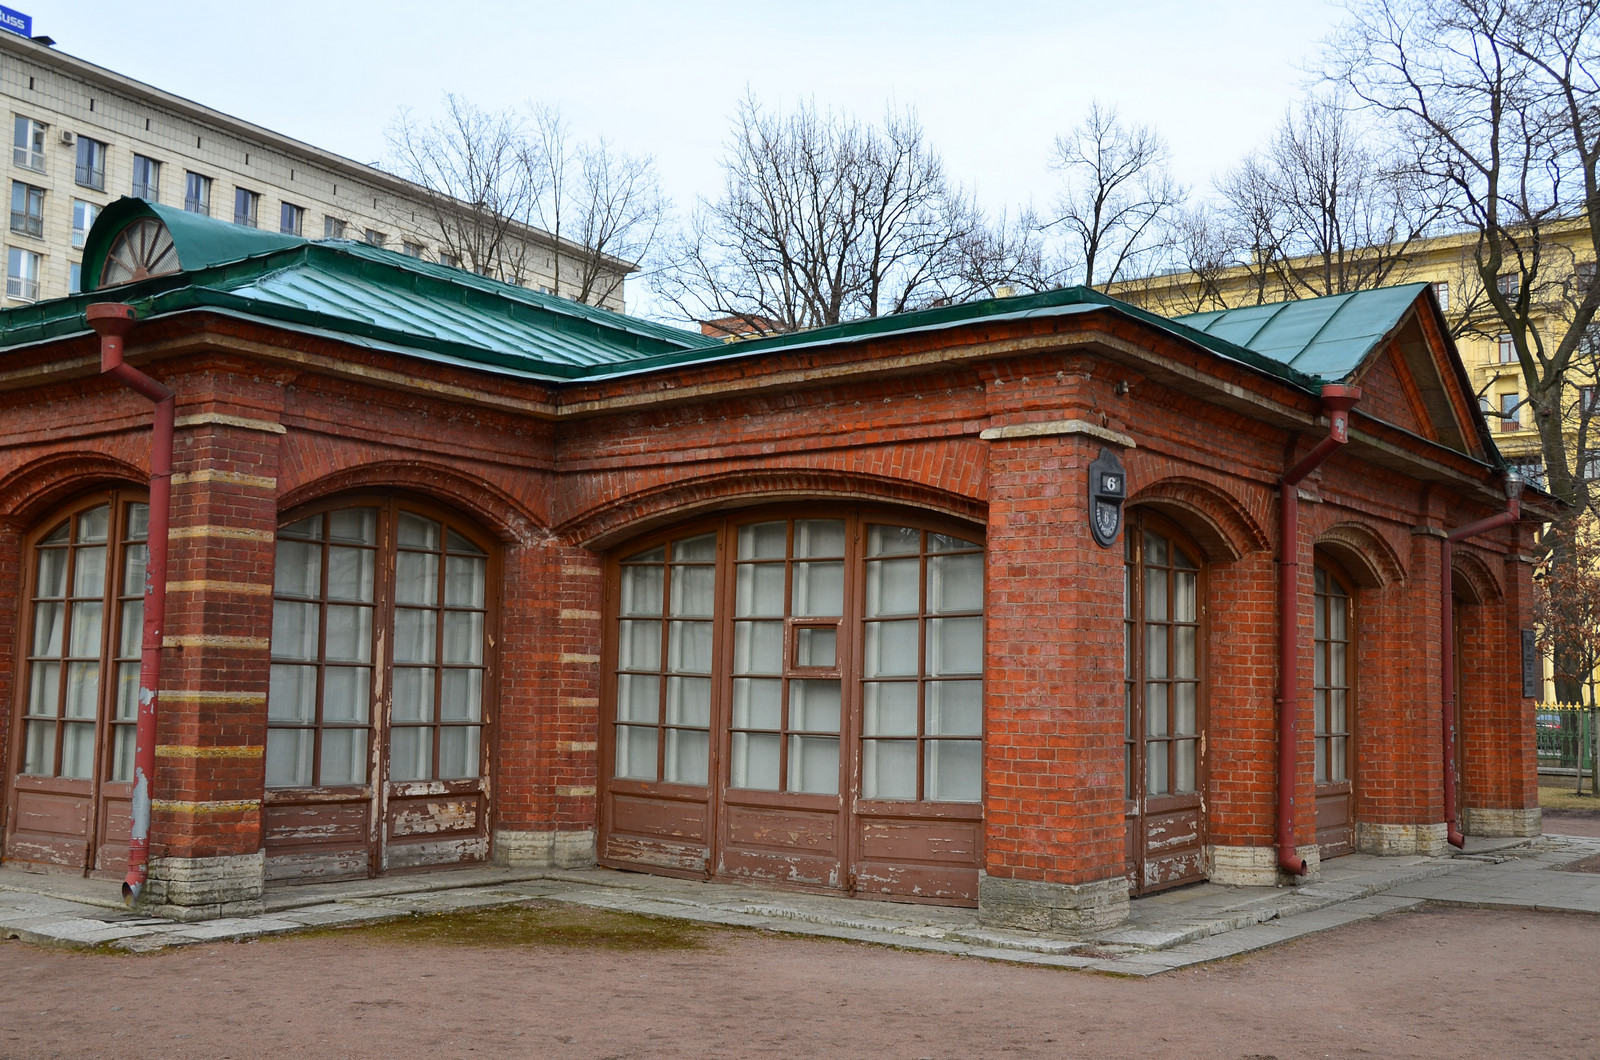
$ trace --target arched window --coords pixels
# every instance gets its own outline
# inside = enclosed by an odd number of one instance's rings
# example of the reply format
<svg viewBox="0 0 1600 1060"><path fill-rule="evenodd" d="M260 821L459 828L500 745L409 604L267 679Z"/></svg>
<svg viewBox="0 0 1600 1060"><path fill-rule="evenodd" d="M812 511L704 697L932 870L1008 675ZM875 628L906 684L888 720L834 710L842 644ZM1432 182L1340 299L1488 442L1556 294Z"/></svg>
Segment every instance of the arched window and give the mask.
<svg viewBox="0 0 1600 1060"><path fill-rule="evenodd" d="M1315 568L1314 653L1314 687L1315 779L1318 784L1338 783L1350 780L1348 749L1351 737L1350 696L1352 687L1351 616L1351 595L1339 574L1319 563Z"/></svg>
<svg viewBox="0 0 1600 1060"><path fill-rule="evenodd" d="M132 776L142 631L148 507L142 493L115 491L87 498L48 524L31 542L23 608L22 661L18 693L17 751L12 770L7 856L84 867L113 868L104 855L111 848L121 858L127 834L125 813L102 805L109 789L123 798Z"/></svg>
<svg viewBox="0 0 1600 1060"><path fill-rule="evenodd" d="M404 853L414 864L481 857L487 824L487 755L493 606L490 551L475 531L445 512L400 500L351 501L295 518L278 530L265 773L268 800L264 815L269 875L359 875L382 871ZM372 800L382 808L377 834L368 832Z"/></svg>

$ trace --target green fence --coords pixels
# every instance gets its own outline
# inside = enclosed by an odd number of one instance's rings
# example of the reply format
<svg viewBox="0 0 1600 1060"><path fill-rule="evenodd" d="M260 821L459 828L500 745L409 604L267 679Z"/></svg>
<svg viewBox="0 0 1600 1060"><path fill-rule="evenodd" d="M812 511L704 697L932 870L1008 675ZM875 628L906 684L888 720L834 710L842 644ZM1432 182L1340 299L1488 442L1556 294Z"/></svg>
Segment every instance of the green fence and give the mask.
<svg viewBox="0 0 1600 1060"><path fill-rule="evenodd" d="M1553 772L1577 777L1580 788L1585 777L1590 778L1592 788L1595 776L1597 723L1600 719L1600 709L1572 704L1547 703L1538 705L1535 719L1539 770L1548 773Z"/></svg>

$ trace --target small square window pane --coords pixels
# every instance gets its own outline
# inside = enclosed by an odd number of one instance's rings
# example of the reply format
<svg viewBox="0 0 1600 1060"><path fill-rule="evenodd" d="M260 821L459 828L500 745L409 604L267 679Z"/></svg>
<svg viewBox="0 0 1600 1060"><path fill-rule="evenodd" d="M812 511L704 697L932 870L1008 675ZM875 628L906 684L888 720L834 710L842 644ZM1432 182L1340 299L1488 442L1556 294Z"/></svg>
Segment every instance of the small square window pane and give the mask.
<svg viewBox="0 0 1600 1060"><path fill-rule="evenodd" d="M1173 676L1180 678L1192 678L1196 677L1197 655L1197 626L1173 626L1172 660Z"/></svg>
<svg viewBox="0 0 1600 1060"><path fill-rule="evenodd" d="M329 540L338 543L376 545L376 510L369 508L357 508L329 513ZM402 515L402 524L406 517Z"/></svg>
<svg viewBox="0 0 1600 1060"><path fill-rule="evenodd" d="M367 602L373 602L374 570L375 552L362 548L330 547L328 551L328 599Z"/></svg>
<svg viewBox="0 0 1600 1060"><path fill-rule="evenodd" d="M863 744L862 777L863 797L868 799L915 800L917 796L917 740L865 740Z"/></svg>
<svg viewBox="0 0 1600 1060"><path fill-rule="evenodd" d="M106 549L103 545L76 549L73 583L73 596L96 598L103 596L105 584Z"/></svg>
<svg viewBox="0 0 1600 1060"><path fill-rule="evenodd" d="M733 732L731 745L732 755L731 786L737 788L774 791L779 790L780 774L780 738L777 734Z"/></svg>
<svg viewBox="0 0 1600 1060"><path fill-rule="evenodd" d="M109 506L103 505L82 513L79 517L77 541L84 543L105 542L109 531Z"/></svg>
<svg viewBox="0 0 1600 1060"><path fill-rule="evenodd" d="M315 718L317 668L313 666L299 666L274 663L271 667L268 703L268 724L312 724Z"/></svg>
<svg viewBox="0 0 1600 1060"><path fill-rule="evenodd" d="M667 729L666 734L665 763L665 780L670 782L699 785L703 785L707 782L709 755L709 732L698 729Z"/></svg>
<svg viewBox="0 0 1600 1060"><path fill-rule="evenodd" d="M65 706L65 717L79 719L93 719L97 716L99 692L99 662L76 662L68 664L68 682Z"/></svg>
<svg viewBox="0 0 1600 1060"><path fill-rule="evenodd" d="M678 617L712 617L714 608L715 567L709 566L674 566L671 570L671 615Z"/></svg>
<svg viewBox="0 0 1600 1060"><path fill-rule="evenodd" d="M70 655L79 658L99 655L101 651L101 624L103 612L103 603L99 601L79 601L71 606L71 620Z"/></svg>
<svg viewBox="0 0 1600 1060"><path fill-rule="evenodd" d="M657 776L657 764L656 759L658 730L653 727L618 725L615 771L616 777L654 780Z"/></svg>
<svg viewBox="0 0 1600 1060"><path fill-rule="evenodd" d="M125 662L117 667L117 686L115 710L115 717L119 720L135 720L138 712L138 696L140 669L140 662Z"/></svg>
<svg viewBox="0 0 1600 1060"><path fill-rule="evenodd" d="M617 721L654 724L660 720L660 678L655 676L635 675L620 675L617 679Z"/></svg>
<svg viewBox="0 0 1600 1060"><path fill-rule="evenodd" d="M837 794L839 789L839 739L835 736L826 737L790 735L789 743L788 790L792 792L819 794Z"/></svg>
<svg viewBox="0 0 1600 1060"><path fill-rule="evenodd" d="M1164 679L1170 676L1168 653L1168 627L1164 625L1147 625L1146 630L1145 677L1152 679Z"/></svg>
<svg viewBox="0 0 1600 1060"><path fill-rule="evenodd" d="M278 600L273 603L273 629L271 647L272 657L276 659L290 659L313 660L317 659L317 646L320 608L316 604L290 602Z"/></svg>
<svg viewBox="0 0 1600 1060"><path fill-rule="evenodd" d="M916 682L870 682L864 684L863 731L868 736L918 735L918 686Z"/></svg>
<svg viewBox="0 0 1600 1060"><path fill-rule="evenodd" d="M804 562L794 564L792 614L798 617L833 617L843 613L843 562Z"/></svg>
<svg viewBox="0 0 1600 1060"><path fill-rule="evenodd" d="M129 544L124 547L124 560L122 596L143 596L145 591L145 580L148 557L148 546L143 544Z"/></svg>
<svg viewBox="0 0 1600 1060"><path fill-rule="evenodd" d="M394 782L414 781L432 779L432 759L433 730L428 727L396 726L390 729L390 780Z"/></svg>
<svg viewBox="0 0 1600 1060"><path fill-rule="evenodd" d="M669 624L668 671L679 673L711 673L712 623L674 621Z"/></svg>
<svg viewBox="0 0 1600 1060"><path fill-rule="evenodd" d="M39 550L38 569L36 583L36 595L41 598L62 598L65 594L67 559L67 549L53 548Z"/></svg>
<svg viewBox="0 0 1600 1060"><path fill-rule="evenodd" d="M837 628L800 627L796 633L795 667L806 667L830 668L837 665Z"/></svg>
<svg viewBox="0 0 1600 1060"><path fill-rule="evenodd" d="M794 558L840 558L844 556L845 546L845 525L843 520L799 520L795 524Z"/></svg>
<svg viewBox="0 0 1600 1060"><path fill-rule="evenodd" d="M36 717L56 717L58 710L62 664L58 662L34 662L30 668L28 715Z"/></svg>
<svg viewBox="0 0 1600 1060"><path fill-rule="evenodd" d="M738 558L742 560L753 559L785 559L787 555L787 543L788 523L779 521L739 527L738 536Z"/></svg>
<svg viewBox="0 0 1600 1060"><path fill-rule="evenodd" d="M932 740L925 744L925 786L927 800L977 802L981 799L981 742L974 740Z"/></svg>
<svg viewBox="0 0 1600 1060"><path fill-rule="evenodd" d="M976 543L950 535L930 533L928 539L928 552L933 553L959 551L975 549L981 547Z"/></svg>
<svg viewBox="0 0 1600 1060"><path fill-rule="evenodd" d="M624 562L628 563L651 564L661 564L666 562L666 546L662 545L633 555L626 558Z"/></svg>
<svg viewBox="0 0 1600 1060"><path fill-rule="evenodd" d="M1172 685L1173 695L1174 734L1179 735L1197 735L1197 684L1192 682L1176 682Z"/></svg>
<svg viewBox="0 0 1600 1060"><path fill-rule="evenodd" d="M395 723L411 723L432 722L434 713L435 670L431 668L395 667L392 673L393 685L391 715Z"/></svg>
<svg viewBox="0 0 1600 1060"><path fill-rule="evenodd" d="M480 770L479 744L481 731L477 725L442 726L439 731L439 779L468 779L478 777Z"/></svg>
<svg viewBox="0 0 1600 1060"><path fill-rule="evenodd" d="M38 776L55 776L55 723L51 721L34 721L27 721L23 769L24 774Z"/></svg>
<svg viewBox="0 0 1600 1060"><path fill-rule="evenodd" d="M920 623L916 620L866 623L865 628L866 677L901 676L915 676L918 672L918 640Z"/></svg>
<svg viewBox="0 0 1600 1060"><path fill-rule="evenodd" d="M867 555L871 557L912 554L917 554L921 548L921 532L914 528L876 525L869 527Z"/></svg>
<svg viewBox="0 0 1600 1060"><path fill-rule="evenodd" d="M481 608L485 606L485 593L487 560L481 557L449 555L446 559L445 590L445 602L447 606Z"/></svg>
<svg viewBox="0 0 1600 1060"><path fill-rule="evenodd" d="M1146 736L1165 736L1169 734L1169 725L1167 687L1166 683L1150 682L1146 684Z"/></svg>
<svg viewBox="0 0 1600 1060"><path fill-rule="evenodd" d="M781 563L762 563L758 564L741 564L736 569L736 602L735 613L737 617L783 617L784 613L786 564Z"/></svg>
<svg viewBox="0 0 1600 1060"><path fill-rule="evenodd" d="M320 595L322 546L318 543L281 539L277 541L274 574L274 591L277 595L315 598Z"/></svg>
<svg viewBox="0 0 1600 1060"><path fill-rule="evenodd" d="M1173 743L1174 759L1173 789L1175 793L1193 793L1196 789L1196 740L1180 740Z"/></svg>
<svg viewBox="0 0 1600 1060"><path fill-rule="evenodd" d="M657 621L633 620L621 620L619 624L619 640L618 665L620 669L653 671L661 669L661 623Z"/></svg>
<svg viewBox="0 0 1600 1060"><path fill-rule="evenodd" d="M707 678L674 677L668 678L667 719L668 725L709 728L710 717L711 680Z"/></svg>
<svg viewBox="0 0 1600 1060"><path fill-rule="evenodd" d="M840 726L841 702L841 689L839 680L825 680L809 679L790 681L790 715L789 728L794 731L826 733L838 733Z"/></svg>
<svg viewBox="0 0 1600 1060"><path fill-rule="evenodd" d="M310 786L312 777L312 764L313 730L268 728L265 755L266 786L271 787L293 787Z"/></svg>
<svg viewBox="0 0 1600 1060"><path fill-rule="evenodd" d="M484 551L463 535L454 530L446 528L446 549L451 552L475 556L485 556Z"/></svg>
<svg viewBox="0 0 1600 1060"><path fill-rule="evenodd" d="M866 617L876 617L899 615L914 615L920 612L920 580L921 560L912 558L868 562L866 566Z"/></svg>
<svg viewBox="0 0 1600 1060"><path fill-rule="evenodd" d="M438 523L415 514L407 512L401 512L398 519L397 541L401 547L434 550L439 549L440 527Z"/></svg>
<svg viewBox="0 0 1600 1060"><path fill-rule="evenodd" d="M32 654L36 656L59 656L62 650L66 608L64 603L55 601L35 603L34 613Z"/></svg>
<svg viewBox="0 0 1600 1060"><path fill-rule="evenodd" d="M365 667L328 666L324 671L323 720L328 723L355 723L364 724L368 721L370 698L370 670Z"/></svg>
<svg viewBox="0 0 1600 1060"><path fill-rule="evenodd" d="M142 598L126 601L121 606L121 624L118 657L125 658L135 658L141 654L142 644L144 607Z"/></svg>
<svg viewBox="0 0 1600 1060"><path fill-rule="evenodd" d="M395 638L394 655L396 663L415 663L430 664L435 661L436 611L421 609L395 608Z"/></svg>
<svg viewBox="0 0 1600 1060"><path fill-rule="evenodd" d="M716 560L716 534L712 533L672 543L672 561L680 563L710 563Z"/></svg>
<svg viewBox="0 0 1600 1060"><path fill-rule="evenodd" d="M448 669L444 671L440 707L440 717L446 721L463 721L478 722L482 720L482 671L477 669Z"/></svg>
<svg viewBox="0 0 1600 1060"><path fill-rule="evenodd" d="M1154 622L1165 622L1169 620L1168 585L1168 572L1162 569L1145 569L1145 619Z"/></svg>
<svg viewBox="0 0 1600 1060"><path fill-rule="evenodd" d="M1164 795L1169 793L1168 768L1168 744L1162 740L1146 744L1146 794L1151 795Z"/></svg>
<svg viewBox="0 0 1600 1060"><path fill-rule="evenodd" d="M664 568L657 566L626 566L622 571L620 614L630 616L653 616L661 614L664 584Z"/></svg>
<svg viewBox="0 0 1600 1060"><path fill-rule="evenodd" d="M781 727L782 698L782 680L776 679L735 678L734 685L733 727L741 729L777 729Z"/></svg>
<svg viewBox="0 0 1600 1060"><path fill-rule="evenodd" d="M443 644L442 661L448 664L476 665L482 663L484 648L484 613L476 611L448 611L443 613Z"/></svg>
<svg viewBox="0 0 1600 1060"><path fill-rule="evenodd" d="M95 727L93 723L69 723L64 726L62 738L62 759L60 775L65 778L87 780L92 779L94 767Z"/></svg>
<svg viewBox="0 0 1600 1060"><path fill-rule="evenodd" d="M783 670L784 644L784 623L765 621L757 622L743 621L735 623L735 656L733 672L737 674L781 674Z"/></svg>
<svg viewBox="0 0 1600 1060"><path fill-rule="evenodd" d="M329 661L366 663L371 661L372 641L372 608L364 606L329 605L326 609L327 625L325 651L325 658Z"/></svg>
<svg viewBox="0 0 1600 1060"><path fill-rule="evenodd" d="M927 624L927 671L930 676L969 674L981 674L983 667L983 619L979 617L964 618L930 619Z"/></svg>
<svg viewBox="0 0 1600 1060"><path fill-rule="evenodd" d="M113 726L113 753L110 779L114 782L129 782L133 779L136 748L136 728L130 725Z"/></svg>
<svg viewBox="0 0 1600 1060"><path fill-rule="evenodd" d="M1184 622L1197 622L1197 575L1194 571L1178 570L1173 573L1173 587L1172 616L1175 621Z"/></svg>
<svg viewBox="0 0 1600 1060"><path fill-rule="evenodd" d="M940 613L982 610L983 603L983 556L980 552L944 556L931 556L928 561L928 607L931 612Z"/></svg>
<svg viewBox="0 0 1600 1060"><path fill-rule="evenodd" d="M438 606L438 557L432 554L415 552L399 551L396 555L396 602L403 605Z"/></svg>
<svg viewBox="0 0 1600 1060"><path fill-rule="evenodd" d="M279 536L299 539L314 540L320 540L322 536L323 517L317 514L280 527Z"/></svg>
<svg viewBox="0 0 1600 1060"><path fill-rule="evenodd" d="M982 733L983 685L981 681L940 681L927 684L928 712L927 734L939 736L978 736Z"/></svg>
<svg viewBox="0 0 1600 1060"><path fill-rule="evenodd" d="M363 728L345 729L322 729L322 751L320 769L320 782L323 786L364 784L368 774L367 744L367 730Z"/></svg>

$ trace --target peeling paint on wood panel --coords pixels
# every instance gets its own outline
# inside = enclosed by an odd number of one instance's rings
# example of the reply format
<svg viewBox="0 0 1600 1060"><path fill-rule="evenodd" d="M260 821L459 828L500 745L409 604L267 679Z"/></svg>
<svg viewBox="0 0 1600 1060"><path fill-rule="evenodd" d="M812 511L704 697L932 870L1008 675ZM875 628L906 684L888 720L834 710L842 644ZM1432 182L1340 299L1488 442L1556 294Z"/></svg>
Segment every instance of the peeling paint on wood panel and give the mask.
<svg viewBox="0 0 1600 1060"><path fill-rule="evenodd" d="M268 882L290 880L333 880L355 878L366 878L369 874L369 856L364 846L361 850L309 851L290 853L268 854L265 865L265 877Z"/></svg>
<svg viewBox="0 0 1600 1060"><path fill-rule="evenodd" d="M613 795L611 809L611 830L638 836L661 836L703 844L706 839L706 804L671 800L659 800L621 795Z"/></svg>
<svg viewBox="0 0 1600 1060"><path fill-rule="evenodd" d="M605 859L645 866L659 867L703 873L708 865L709 851L704 845L675 844L612 834L607 840L604 855Z"/></svg>
<svg viewBox="0 0 1600 1060"><path fill-rule="evenodd" d="M389 833L392 838L420 835L467 831L477 831L481 801L474 796L446 801L435 800L419 801L392 799L389 806L391 819Z"/></svg>
<svg viewBox="0 0 1600 1060"><path fill-rule="evenodd" d="M862 822L860 828L861 858L889 863L902 860L944 862L962 866L976 864L981 838L977 822L968 825L947 821Z"/></svg>
<svg viewBox="0 0 1600 1060"><path fill-rule="evenodd" d="M800 853L781 853L753 850L744 850L730 847L722 852L717 875L781 883L826 887L836 889L841 886L841 867L836 859Z"/></svg>
<svg viewBox="0 0 1600 1060"><path fill-rule="evenodd" d="M366 802L296 806L267 806L263 812L263 836L270 855L273 847L315 843L341 843L352 846L366 843L369 807Z"/></svg>
<svg viewBox="0 0 1600 1060"><path fill-rule="evenodd" d="M62 793L31 791L18 788L14 795L16 802L16 831L21 832L41 832L66 836L87 836L90 805L89 797Z"/></svg>
<svg viewBox="0 0 1600 1060"><path fill-rule="evenodd" d="M457 839L402 843L391 843L385 847L385 861L387 869L399 869L482 861L488 857L488 840L486 836L473 836Z"/></svg>
<svg viewBox="0 0 1600 1060"><path fill-rule="evenodd" d="M857 866L856 888L859 893L906 896L976 905L978 892L978 872L976 868L913 866L866 862Z"/></svg>
<svg viewBox="0 0 1600 1060"><path fill-rule="evenodd" d="M831 854L837 850L837 814L804 814L798 811L729 805L726 812L728 842L731 846L768 848L782 851L827 852Z"/></svg>
<svg viewBox="0 0 1600 1060"><path fill-rule="evenodd" d="M1204 877L1204 866L1203 851L1196 850L1179 856L1159 859L1151 858L1145 862L1144 883L1147 887L1189 879L1198 879Z"/></svg>
<svg viewBox="0 0 1600 1060"><path fill-rule="evenodd" d="M1199 842L1199 815L1195 810L1178 814L1146 817L1146 856L1189 846L1196 846Z"/></svg>

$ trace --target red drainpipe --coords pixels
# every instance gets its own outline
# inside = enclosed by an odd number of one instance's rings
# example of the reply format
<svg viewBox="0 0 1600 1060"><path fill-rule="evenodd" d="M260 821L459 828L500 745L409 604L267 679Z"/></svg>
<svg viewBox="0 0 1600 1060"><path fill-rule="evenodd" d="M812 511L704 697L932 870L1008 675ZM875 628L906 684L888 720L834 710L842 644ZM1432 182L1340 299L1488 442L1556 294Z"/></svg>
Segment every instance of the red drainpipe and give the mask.
<svg viewBox="0 0 1600 1060"><path fill-rule="evenodd" d="M1306 863L1297 853L1294 834L1295 794L1297 783L1299 614L1298 552L1299 548L1298 485L1348 440L1348 412L1363 396L1359 387L1329 383L1320 390L1323 406L1330 419L1330 433L1280 479L1279 594L1280 630L1280 704L1278 758L1278 794L1276 839L1278 868L1296 877L1307 873Z"/></svg>
<svg viewBox="0 0 1600 1060"><path fill-rule="evenodd" d="M123 361L123 341L137 320L132 307L118 303L94 303L86 309L87 322L100 335L102 372L154 402L149 490L148 553L145 579L141 659L136 730L128 871L122 888L125 904L136 902L147 880L151 811L151 784L155 767L156 720L161 677L171 479L173 461L175 400L173 391Z"/></svg>
<svg viewBox="0 0 1600 1060"><path fill-rule="evenodd" d="M1524 483L1520 476L1513 472L1507 474L1506 487L1508 510L1469 524L1449 533L1444 540L1441 551L1440 598L1441 632L1441 691L1444 811L1449 843L1458 848L1464 847L1465 836L1457 827L1455 750L1455 704L1453 590L1453 547L1455 543L1515 523L1520 517L1520 498Z"/></svg>

